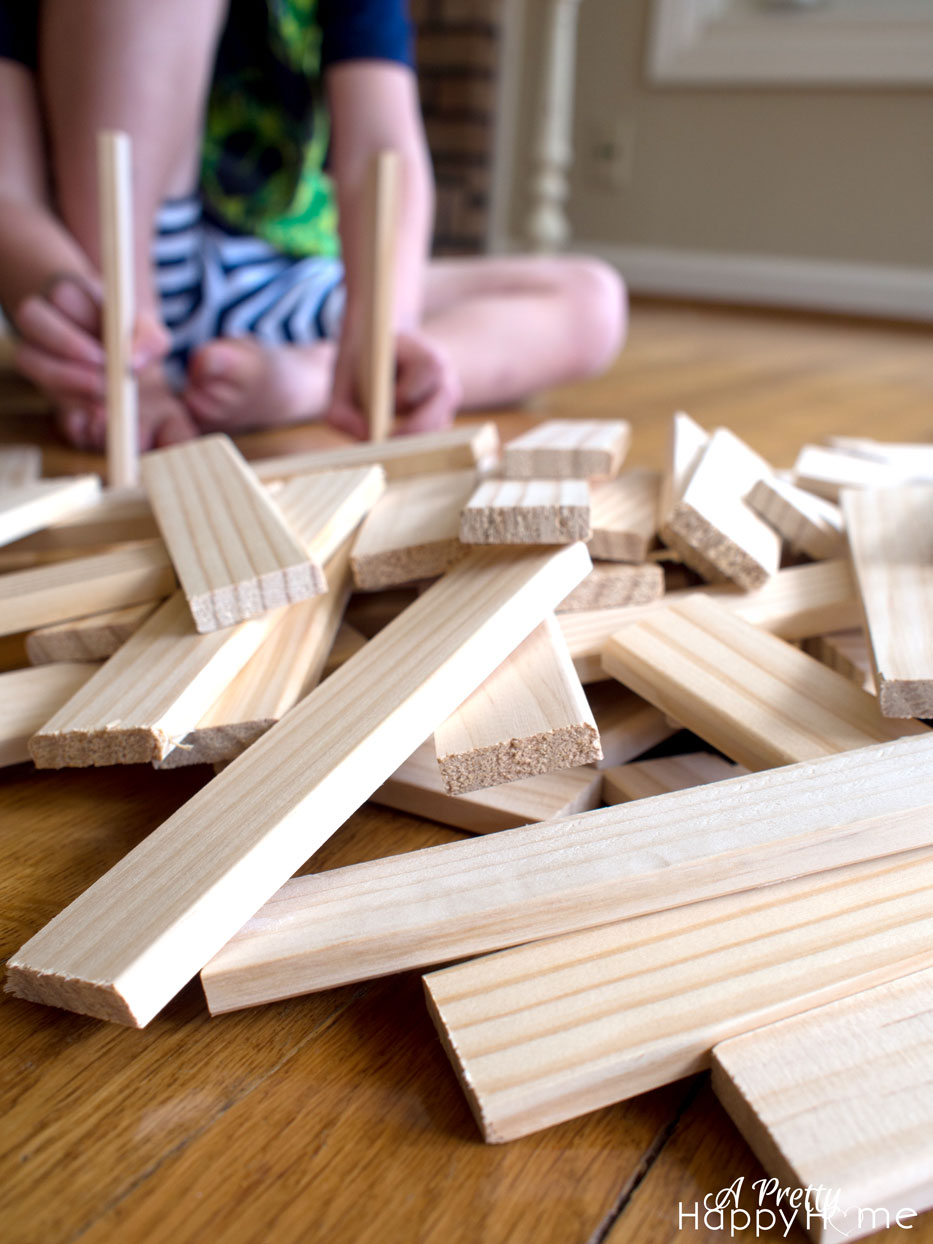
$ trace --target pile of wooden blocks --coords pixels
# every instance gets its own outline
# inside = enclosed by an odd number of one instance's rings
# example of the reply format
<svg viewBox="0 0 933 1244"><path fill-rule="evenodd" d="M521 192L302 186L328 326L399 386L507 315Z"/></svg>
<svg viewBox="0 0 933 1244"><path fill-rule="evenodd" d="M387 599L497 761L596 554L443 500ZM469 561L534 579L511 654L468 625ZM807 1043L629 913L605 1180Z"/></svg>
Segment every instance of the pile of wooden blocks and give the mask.
<svg viewBox="0 0 933 1244"><path fill-rule="evenodd" d="M25 632L32 667L0 676L0 759L43 767L215 763L219 772L197 795L12 956L6 987L20 997L135 1026L145 1025L198 972L213 1014L409 969L455 962L424 977L428 1004L487 1141L508 1140L711 1066L720 1096L766 1166L786 1184L838 1188L834 1222L813 1227L815 1238L864 1234L854 1216L865 1201L921 1210L933 1204L933 733L918 718L933 717L933 448L851 440L803 449L793 472L779 473L730 432L674 415L666 471L622 470L630 429L620 421L546 421L500 450L492 424L250 464L220 435L145 456L142 488L100 493L96 479L38 480L29 454L0 453L3 632ZM444 846L295 878L294 872L367 798L474 834Z"/></svg>

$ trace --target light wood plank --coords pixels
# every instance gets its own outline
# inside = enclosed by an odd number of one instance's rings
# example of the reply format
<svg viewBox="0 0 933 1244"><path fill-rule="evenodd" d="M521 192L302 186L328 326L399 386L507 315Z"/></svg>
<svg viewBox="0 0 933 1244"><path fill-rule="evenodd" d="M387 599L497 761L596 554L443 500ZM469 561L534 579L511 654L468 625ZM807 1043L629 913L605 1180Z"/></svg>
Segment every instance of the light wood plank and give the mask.
<svg viewBox="0 0 933 1244"><path fill-rule="evenodd" d="M448 794L461 794L548 772L589 764L602 756L596 723L553 617L545 620L435 731L436 757L443 785Z"/></svg>
<svg viewBox="0 0 933 1244"><path fill-rule="evenodd" d="M469 471L410 477L392 484L362 526L352 553L352 566L355 585L362 590L381 590L441 574L467 554L468 550L459 540L460 511L475 489L476 472Z"/></svg>
<svg viewBox="0 0 933 1244"><path fill-rule="evenodd" d="M591 516L591 535L588 546L594 559L635 563L644 562L658 531L661 473L654 471L637 469L625 472L614 479L590 484Z"/></svg>
<svg viewBox="0 0 933 1244"><path fill-rule="evenodd" d="M29 761L28 741L38 728L85 684L95 671L96 665L82 662L63 662L39 668L20 669L0 674L0 767Z"/></svg>
<svg viewBox="0 0 933 1244"><path fill-rule="evenodd" d="M25 643L27 655L31 664L35 666L56 662L89 661L103 660L114 654L154 612L160 602L154 601L108 611L33 631L26 636Z"/></svg>
<svg viewBox="0 0 933 1244"><path fill-rule="evenodd" d="M875 688L870 649L864 629L857 627L810 638L803 641L803 650L868 692L874 693Z"/></svg>
<svg viewBox="0 0 933 1244"><path fill-rule="evenodd" d="M479 486L463 507L460 526L460 539L467 544L564 544L588 539L591 533L589 491L585 480L487 480Z"/></svg>
<svg viewBox="0 0 933 1244"><path fill-rule="evenodd" d="M292 477L275 495L275 502L310 557L321 566L333 556L379 502L385 491L385 474L380 466L372 466Z"/></svg>
<svg viewBox="0 0 933 1244"><path fill-rule="evenodd" d="M0 634L13 634L69 619L165 597L175 589L174 571L162 541L156 540L128 549L119 549L91 556L76 558L0 576Z"/></svg>
<svg viewBox="0 0 933 1244"><path fill-rule="evenodd" d="M775 476L757 481L747 498L749 504L791 547L817 560L845 555L846 545L842 512L837 505Z"/></svg>
<svg viewBox="0 0 933 1244"><path fill-rule="evenodd" d="M905 479L914 478L933 479L933 445L929 442L886 442L868 438L841 436L828 436L825 441L834 450L888 464L902 472Z"/></svg>
<svg viewBox="0 0 933 1244"><path fill-rule="evenodd" d="M26 444L24 445L0 445L0 488L4 489L22 486L39 478L42 473L42 452L40 446Z"/></svg>
<svg viewBox="0 0 933 1244"><path fill-rule="evenodd" d="M877 699L793 646L729 613L714 600L697 597L655 612L615 633L602 654L605 670L738 763L754 770L807 760L928 729L917 721L891 721L882 717Z"/></svg>
<svg viewBox="0 0 933 1244"><path fill-rule="evenodd" d="M664 793L717 782L746 773L746 769L712 753L698 752L619 765L603 770L603 798L606 803L616 803L645 798Z"/></svg>
<svg viewBox="0 0 933 1244"><path fill-rule="evenodd" d="M393 301L401 169L398 152L385 150L374 154L367 169L362 208L362 229L360 305L363 309L360 373L357 380L362 406L367 418L371 442L382 443L389 437L394 419L395 359L393 325Z"/></svg>
<svg viewBox="0 0 933 1244"><path fill-rule="evenodd" d="M631 438L631 427L626 421L617 420L552 419L541 423L509 442L503 449L503 470L506 478L534 480L608 478L617 474L627 453Z"/></svg>
<svg viewBox="0 0 933 1244"><path fill-rule="evenodd" d="M663 568L658 563L630 564L604 563L596 563L589 575L558 607L557 613L606 609L648 604L658 601L664 595L665 583Z"/></svg>
<svg viewBox="0 0 933 1244"><path fill-rule="evenodd" d="M598 682L589 688L588 696L598 727L603 756L596 764L597 769L604 770L629 762L678 732L679 727L672 724L662 712L613 680Z"/></svg>
<svg viewBox="0 0 933 1244"><path fill-rule="evenodd" d="M8 964L7 987L19 996L135 1026L145 1025L232 935L505 657L589 570L589 558L583 546L532 553L477 552L447 574L388 627L15 954ZM474 602L465 615L463 600Z"/></svg>
<svg viewBox="0 0 933 1244"><path fill-rule="evenodd" d="M577 816L290 880L223 949L201 975L212 1011L221 1011L468 956L777 881L929 844L933 789L933 737L929 734L817 760L585 813Z"/></svg>
<svg viewBox="0 0 933 1244"><path fill-rule="evenodd" d="M513 1139L707 1068L713 1046L724 1039L933 964L933 921L928 894L933 878L933 849L926 849L787 881L760 891L749 891L516 949L430 974L425 981L431 1011L486 1140L497 1142Z"/></svg>
<svg viewBox="0 0 933 1244"><path fill-rule="evenodd" d="M659 504L659 517L662 523L666 522L676 506L682 499L688 485L710 441L710 435L686 413L681 411L673 415L668 429L667 458L665 470L662 476Z"/></svg>
<svg viewBox="0 0 933 1244"><path fill-rule="evenodd" d="M870 488L891 487L911 480L910 474L895 466L858 455L814 445L805 445L799 451L793 470L793 482L799 487L833 502L839 502L842 490L848 488Z"/></svg>
<svg viewBox="0 0 933 1244"><path fill-rule="evenodd" d="M89 504L100 492L100 479L94 475L83 475L51 480L38 480L15 487L0 489L0 545L9 544Z"/></svg>
<svg viewBox="0 0 933 1244"><path fill-rule="evenodd" d="M896 488L843 492L843 504L853 564L863 606L882 714L893 718L933 716L933 636L925 623L933 608L933 485L902 485Z"/></svg>
<svg viewBox="0 0 933 1244"><path fill-rule="evenodd" d="M889 1209L891 1225L902 1208L920 1213L933 1206L933 971L927 969L717 1044L713 1051L713 1089L768 1172L787 1187L823 1189L809 1198L815 1214L807 1233L818 1243L862 1238L883 1226L886 1218L858 1210ZM908 1213L901 1220L905 1226L914 1226Z"/></svg>
<svg viewBox="0 0 933 1244"><path fill-rule="evenodd" d="M63 519L19 540L14 547L18 551L47 551L83 549L126 542L152 539L159 536L159 530L152 513L148 500L142 490L135 489L109 489L96 498L92 504Z"/></svg>
<svg viewBox="0 0 933 1244"><path fill-rule="evenodd" d="M228 437L214 435L144 455L141 464L143 482L198 630L204 634L327 590L322 565L309 556L267 492L262 488Z"/></svg>

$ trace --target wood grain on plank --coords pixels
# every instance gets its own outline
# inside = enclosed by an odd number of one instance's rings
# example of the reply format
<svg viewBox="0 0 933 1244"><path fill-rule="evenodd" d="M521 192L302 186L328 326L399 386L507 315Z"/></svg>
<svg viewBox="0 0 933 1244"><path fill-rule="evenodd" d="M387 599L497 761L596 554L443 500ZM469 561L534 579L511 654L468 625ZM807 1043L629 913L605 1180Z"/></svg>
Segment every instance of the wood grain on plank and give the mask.
<svg viewBox="0 0 933 1244"><path fill-rule="evenodd" d="M601 562L594 565L593 569L587 577L559 606L557 612L613 608L652 603L663 596L665 588L664 572L662 566L652 562L640 564L618 564L610 562Z"/></svg>
<svg viewBox="0 0 933 1244"><path fill-rule="evenodd" d="M100 492L100 479L95 475L82 475L51 480L37 480L14 487L3 487L0 491L0 545L6 545L90 504Z"/></svg>
<svg viewBox="0 0 933 1244"><path fill-rule="evenodd" d="M153 601L76 619L30 632L25 639L26 652L31 664L36 666L61 661L94 661L106 659L115 653L155 610L160 602Z"/></svg>
<svg viewBox="0 0 933 1244"><path fill-rule="evenodd" d="M19 669L0 674L0 766L16 764L29 760L28 742L37 729L84 685L95 671L96 665L84 662L62 662L38 668Z"/></svg>
<svg viewBox="0 0 933 1244"><path fill-rule="evenodd" d="M39 478L42 472L42 449L37 445L0 445L0 488L15 488L31 482Z"/></svg>
<svg viewBox="0 0 933 1244"><path fill-rule="evenodd" d="M642 469L635 469L622 473L614 479L590 483L591 519L591 535L588 545L593 559L636 563L644 562L658 531L661 476L659 472Z"/></svg>
<svg viewBox="0 0 933 1244"><path fill-rule="evenodd" d="M371 157L363 189L361 245L357 261L358 295L363 314L357 383L362 407L367 418L370 441L379 443L389 439L394 417L395 360L393 327L394 285L400 196L401 164L398 152L383 149Z"/></svg>
<svg viewBox="0 0 933 1244"><path fill-rule="evenodd" d="M322 565L334 555L381 499L385 490L385 475L381 467L375 465L292 477L275 495L275 501L302 545L315 562Z"/></svg>
<svg viewBox="0 0 933 1244"><path fill-rule="evenodd" d="M310 557L274 502L262 487L228 437L218 434L144 455L141 464L143 482L199 632L206 633L324 592L327 584L320 563Z"/></svg>
<svg viewBox="0 0 933 1244"><path fill-rule="evenodd" d="M145 1025L342 822L372 794L418 744L511 652L589 569L589 558L583 546L532 553L477 552L453 569L356 655L15 954L8 963L7 987L19 996L135 1026Z"/></svg>
<svg viewBox="0 0 933 1244"><path fill-rule="evenodd" d="M108 489L97 497L93 503L58 521L17 541L15 549L24 551L74 550L156 538L159 532L148 501L141 488Z"/></svg>
<svg viewBox="0 0 933 1244"><path fill-rule="evenodd" d="M602 757L596 723L553 616L541 623L487 679L436 729L434 736L438 766L445 790L450 794L461 794L544 773L588 764Z"/></svg>
<svg viewBox="0 0 933 1244"><path fill-rule="evenodd" d="M290 880L223 949L201 975L212 1011L226 1010L454 959L687 903L928 844L933 793L933 735L927 734L787 767L580 814L576 816Z"/></svg>
<svg viewBox="0 0 933 1244"><path fill-rule="evenodd" d="M503 467L506 478L535 479L580 479L611 477L618 473L627 452L631 438L631 426L622 420L589 420L576 418L546 420L509 442L503 449Z"/></svg>
<svg viewBox="0 0 933 1244"><path fill-rule="evenodd" d="M792 547L817 560L841 556L845 554L846 546L842 512L836 504L774 476L757 480L747 497L748 504Z"/></svg>
<svg viewBox="0 0 933 1244"><path fill-rule="evenodd" d="M667 792L717 782L746 773L744 768L710 752L695 752L620 765L605 769L603 773L603 798L606 803L615 803L644 798Z"/></svg>
<svg viewBox="0 0 933 1244"><path fill-rule="evenodd" d="M588 485L585 480L573 479L551 480L506 480L487 480L479 485L462 509L459 538L466 544L565 544L590 537L590 509Z"/></svg>
<svg viewBox="0 0 933 1244"><path fill-rule="evenodd" d="M870 648L863 627L857 627L812 637L803 641L803 650L824 664L835 670L866 691L874 693L875 687Z"/></svg>
<svg viewBox="0 0 933 1244"><path fill-rule="evenodd" d="M799 451L793 470L793 481L799 487L833 502L839 502L843 488L882 488L908 482L913 478L909 471L888 463L815 445L804 445Z"/></svg>

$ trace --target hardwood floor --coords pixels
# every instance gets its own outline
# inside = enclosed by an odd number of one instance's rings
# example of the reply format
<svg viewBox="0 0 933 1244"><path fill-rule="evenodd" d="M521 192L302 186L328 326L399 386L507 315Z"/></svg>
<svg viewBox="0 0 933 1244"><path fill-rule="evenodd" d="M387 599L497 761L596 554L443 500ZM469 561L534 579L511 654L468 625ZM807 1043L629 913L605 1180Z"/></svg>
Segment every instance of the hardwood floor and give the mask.
<svg viewBox="0 0 933 1244"><path fill-rule="evenodd" d="M659 1244L678 1239L718 1241L729 1236L678 1224L678 1202L686 1208L744 1176L743 1205L751 1209L761 1170L702 1079L677 1084L505 1146L484 1146L427 1016L416 974L210 1019L194 982L144 1031L131 1031L4 997L2 1004L0 1106L0 1236L10 1244L133 1243L372 1244L597 1244ZM630 464L660 464L668 414L681 407L707 426L727 425L779 465L790 465L800 444L834 433L933 441L933 356L930 329L641 302L634 307L630 345L608 376L544 396L529 410L500 416L503 434L515 434L536 414L625 416L636 426ZM38 773L21 766L0 771L0 900L3 955L9 954L204 784L205 770L154 772L144 767ZM459 838L453 830L365 805L306 867L327 868ZM45 438L47 473L99 467L99 459L70 452L54 441L46 417L21 414L23 395L14 385L0 400L0 442ZM252 457L328 442L333 434L311 427L243 436L240 443ZM738 1240L805 1239L776 1229L737 1231ZM913 1224L912 1242L933 1244L933 1213ZM7 666L23 662L21 642L13 640L2 650Z"/></svg>

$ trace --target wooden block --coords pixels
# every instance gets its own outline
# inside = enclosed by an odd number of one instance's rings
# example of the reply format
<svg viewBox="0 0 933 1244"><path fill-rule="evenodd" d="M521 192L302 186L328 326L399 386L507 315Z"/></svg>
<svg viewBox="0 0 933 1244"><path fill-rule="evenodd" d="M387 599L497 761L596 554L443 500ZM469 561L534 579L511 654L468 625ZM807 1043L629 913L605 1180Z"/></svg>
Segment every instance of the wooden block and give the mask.
<svg viewBox="0 0 933 1244"><path fill-rule="evenodd" d="M861 456L812 445L805 445L800 450L793 469L793 482L799 487L834 502L839 502L842 489L849 488L872 488L891 487L907 481L903 472L896 467Z"/></svg>
<svg viewBox="0 0 933 1244"><path fill-rule="evenodd" d="M475 489L476 472L470 471L411 477L392 484L364 523L358 534L351 561L355 585L362 590L379 590L442 574L469 551L459 540L460 511Z"/></svg>
<svg viewBox="0 0 933 1244"><path fill-rule="evenodd" d="M42 472L42 451L38 445L8 445L0 446L0 489L15 488L34 481L40 477Z"/></svg>
<svg viewBox="0 0 933 1244"><path fill-rule="evenodd" d="M596 767L601 770L627 763L677 733L679 726L671 724L660 710L612 680L597 683L589 689L588 696L596 721L604 757L596 762Z"/></svg>
<svg viewBox="0 0 933 1244"><path fill-rule="evenodd" d="M746 769L709 752L698 752L625 764L605 769L603 775L603 798L606 803L617 803L649 797L659 794L717 782L747 773Z"/></svg>
<svg viewBox="0 0 933 1244"><path fill-rule="evenodd" d="M201 974L211 1010L217 1012L472 955L709 898L928 844L933 796L933 736L927 735L676 792L510 831L291 879Z"/></svg>
<svg viewBox="0 0 933 1244"><path fill-rule="evenodd" d="M162 541L156 540L128 549L119 549L92 556L76 558L0 576L0 634L13 634L97 612L150 601L166 596L176 588L174 572Z"/></svg>
<svg viewBox="0 0 933 1244"><path fill-rule="evenodd" d="M675 548L684 561L706 577L709 564L721 575L747 589L760 587L779 569L781 542L779 536L743 500L758 480L772 474L769 464L726 429L717 429L711 437L680 498L662 522L661 538Z"/></svg>
<svg viewBox="0 0 933 1244"><path fill-rule="evenodd" d="M688 485L710 441L710 435L686 413L678 412L673 415L669 428L666 469L662 477L659 501L659 518L662 524L668 519L675 507L682 499Z"/></svg>
<svg viewBox="0 0 933 1244"><path fill-rule="evenodd" d="M339 625L321 675L322 679L327 677L364 647L367 642L367 637L349 623L344 620Z"/></svg>
<svg viewBox="0 0 933 1244"><path fill-rule="evenodd" d="M480 484L462 509L459 539L468 544L565 544L590 537L590 514L588 486L584 480L489 480Z"/></svg>
<svg viewBox="0 0 933 1244"><path fill-rule="evenodd" d="M831 436L826 438L828 444L833 450L887 464L901 472L902 480L933 481L933 444L926 442L917 443L885 442L872 439L841 436Z"/></svg>
<svg viewBox="0 0 933 1244"><path fill-rule="evenodd" d="M806 653L838 672L864 690L874 693L875 689L870 650L864 631L861 627L838 631L804 640L802 646Z"/></svg>
<svg viewBox="0 0 933 1244"><path fill-rule="evenodd" d="M383 442L390 436L394 415L395 359L393 325L393 299L400 189L400 161L397 151L385 150L376 153L371 159L364 188L361 269L362 340L358 386L363 409L366 413L371 442Z"/></svg>
<svg viewBox="0 0 933 1244"><path fill-rule="evenodd" d="M444 431L392 438L384 443L364 443L255 461L250 464L259 479L264 482L287 479L294 475L376 464L383 465L387 479L393 480L414 475L475 468L478 463L498 453L499 439L495 423L461 424Z"/></svg>
<svg viewBox="0 0 933 1244"><path fill-rule="evenodd" d="M4 488L0 492L0 545L6 545L47 525L66 515L87 505L100 493L100 479L94 475L83 475L51 480L36 480L16 487Z"/></svg>
<svg viewBox="0 0 933 1244"><path fill-rule="evenodd" d="M893 722L882 717L877 700L793 646L729 613L713 599L695 598L657 611L623 628L608 641L602 658L605 670L738 763L754 770L804 761L908 734L927 732L917 721Z"/></svg>
<svg viewBox="0 0 933 1244"><path fill-rule="evenodd" d="M933 636L926 624L933 601L933 485L904 485L894 488L844 492L843 504L852 559L863 607L882 713L893 718L933 716Z"/></svg>
<svg viewBox="0 0 933 1244"><path fill-rule="evenodd" d="M785 639L794 640L821 633L849 628L861 623L861 607L848 560L835 560L815 564L797 566L780 571L759 590L744 592L733 587L709 586L668 594L656 605L560 614L558 621L579 676L584 683L599 681L605 677L601 661L602 651L610 636L622 626L643 616L653 609L678 602L694 595L712 597L736 615Z"/></svg>
<svg viewBox="0 0 933 1244"><path fill-rule="evenodd" d="M900 1209L922 1213L933 1204L933 970L927 969L719 1043L712 1052L713 1087L768 1173L785 1186L824 1190L808 1198L813 1212L807 1232L815 1242L861 1238L894 1221ZM902 1226L911 1227L913 1214L902 1214ZM887 1208L890 1218L872 1211Z"/></svg>
<svg viewBox="0 0 933 1244"><path fill-rule="evenodd" d="M544 621L435 731L436 756L444 788L450 794L461 794L544 773L588 764L602 756L595 720L553 617Z"/></svg>
<svg viewBox="0 0 933 1244"><path fill-rule="evenodd" d="M594 559L635 563L644 562L658 531L661 476L659 472L637 469L623 473L614 479L590 484L591 520L591 535L588 546Z"/></svg>
<svg viewBox="0 0 933 1244"><path fill-rule="evenodd" d="M30 663L35 666L56 662L93 661L103 660L114 654L155 610L160 602L153 601L108 611L33 631L26 636L25 645Z"/></svg>
<svg viewBox="0 0 933 1244"><path fill-rule="evenodd" d="M145 1025L309 856L387 779L415 748L525 637L590 568L585 547L527 553L478 551L452 570L364 648L17 952L8 963L7 988L19 996L136 1026Z"/></svg>
<svg viewBox="0 0 933 1244"><path fill-rule="evenodd" d="M506 478L536 480L605 478L617 475L627 452L631 438L631 426L624 420L552 419L540 423L505 446L503 450L503 469Z"/></svg>
<svg viewBox="0 0 933 1244"><path fill-rule="evenodd" d="M198 630L204 634L325 591L326 583L321 565L309 556L278 508L253 475L228 436L213 435L144 455L141 465L143 481Z"/></svg>
<svg viewBox="0 0 933 1244"><path fill-rule="evenodd" d="M705 1069L718 1041L933 964L933 920L927 891L933 880L933 850L925 848L890 859L880 859L615 924L517 949L432 973L425 980L429 1006L487 1141L510 1140Z"/></svg>
<svg viewBox="0 0 933 1244"><path fill-rule="evenodd" d="M310 557L321 566L341 549L346 540L379 502L385 491L385 475L381 467L375 465L366 467L292 477L275 496L275 502Z"/></svg>
<svg viewBox="0 0 933 1244"><path fill-rule="evenodd" d="M774 476L757 481L747 497L748 504L794 548L817 560L845 555L846 545L842 513L835 504L779 478Z"/></svg>
<svg viewBox="0 0 933 1244"><path fill-rule="evenodd" d="M456 796L446 793L438 768L433 737L420 746L371 797L372 802L412 815L420 816L476 834L488 833L575 814L599 806L601 783L600 774L590 766L555 771Z"/></svg>
<svg viewBox="0 0 933 1244"><path fill-rule="evenodd" d="M103 281L103 333L107 362L107 469L109 485L120 488L137 484L139 470L137 381L132 368L132 353L136 311L135 303L132 153L129 134L104 130L98 134L98 171L101 241L101 269Z"/></svg>
<svg viewBox="0 0 933 1244"><path fill-rule="evenodd" d="M235 759L319 683L350 592L349 541L326 565L329 593L287 608L249 660L195 725L162 759L154 761L155 768L173 768Z"/></svg>
<svg viewBox="0 0 933 1244"><path fill-rule="evenodd" d="M75 550L156 538L159 532L148 501L141 489L108 489L91 504L62 520L19 540L14 547L18 550L31 551Z"/></svg>
<svg viewBox="0 0 933 1244"><path fill-rule="evenodd" d="M19 669L0 674L0 767L29 761L28 741L37 729L71 697L94 673L96 666L88 663L64 662L40 668Z"/></svg>
<svg viewBox="0 0 933 1244"><path fill-rule="evenodd" d="M557 613L576 611L615 608L651 603L663 597L665 585L663 568L655 562L633 565L608 562L595 564L589 575L558 607Z"/></svg>

